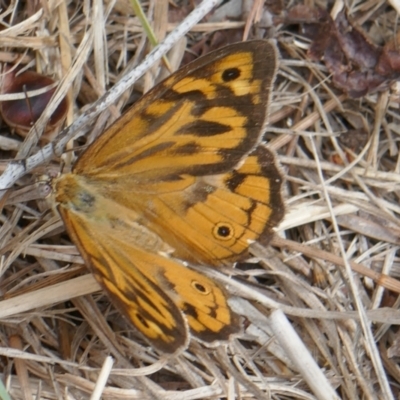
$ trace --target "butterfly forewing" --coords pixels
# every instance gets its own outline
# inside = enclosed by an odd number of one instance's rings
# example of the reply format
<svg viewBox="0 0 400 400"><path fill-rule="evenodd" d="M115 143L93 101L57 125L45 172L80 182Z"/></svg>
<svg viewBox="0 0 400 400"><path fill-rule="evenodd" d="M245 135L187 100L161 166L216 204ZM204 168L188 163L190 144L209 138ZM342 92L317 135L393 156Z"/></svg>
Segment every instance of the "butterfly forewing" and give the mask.
<svg viewBox="0 0 400 400"><path fill-rule="evenodd" d="M271 86L276 70L277 57L275 47L268 41L253 41L229 46L205 56L186 66L158 85L138 102L112 126L83 154L74 167L74 172L101 179L109 180L111 176L121 179L134 176L139 190L145 190L152 183L157 191L158 182L185 174L199 176L226 172L235 166L258 142L262 134L266 119ZM152 191L151 185L147 190Z"/></svg>
<svg viewBox="0 0 400 400"><path fill-rule="evenodd" d="M186 323L181 310L159 286L147 269L138 269L134 262L142 262L141 255L147 253L138 246L147 239L152 242L152 237L146 235L146 230L135 231L133 224L128 225L116 215L112 218L107 217L108 206L103 204L102 209L105 213L105 218L96 218L94 213L77 213L62 207L58 208L65 223L69 234L81 253L85 261L100 284L109 294L118 308L133 324L142 335L159 351L172 354L186 347L188 339ZM70 180L69 185L75 184ZM157 252L157 247L152 250Z"/></svg>

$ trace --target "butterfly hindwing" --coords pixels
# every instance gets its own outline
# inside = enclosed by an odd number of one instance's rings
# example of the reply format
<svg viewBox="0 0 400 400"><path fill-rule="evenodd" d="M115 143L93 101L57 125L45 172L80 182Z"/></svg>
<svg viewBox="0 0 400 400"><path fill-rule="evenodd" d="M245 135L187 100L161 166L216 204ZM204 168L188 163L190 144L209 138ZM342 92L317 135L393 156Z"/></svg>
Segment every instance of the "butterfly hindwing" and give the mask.
<svg viewBox="0 0 400 400"><path fill-rule="evenodd" d="M240 328L238 317L231 311L227 303L225 291L210 279L159 252L158 242L153 234L135 224L134 218L129 219L131 214L126 212L121 219L119 212L114 218L97 219L95 211L82 217L73 210L60 209L61 215L66 222L68 231L97 280L108 293L117 307L133 324L142 335L158 350L165 353L174 353L185 347L188 339L186 329L187 323L192 334L203 342L210 343L221 340L227 340L231 334L239 332ZM108 211L111 205L105 200L101 206L102 211ZM125 235L130 230L130 236Z"/></svg>
<svg viewBox="0 0 400 400"><path fill-rule="evenodd" d="M246 251L250 244L260 238L266 240L273 234L273 228L283 219L284 209L281 191L282 179L273 154L264 145L260 145L245 158L242 164L228 173L201 179L197 178L186 190L184 200L180 199L179 205L183 203L185 207L176 207L176 192L164 193L153 200L156 209L163 215L169 215L165 222L159 218L152 220L152 229L159 232L168 231L169 242L176 250L177 256L190 261L210 265L220 265L235 261Z"/></svg>

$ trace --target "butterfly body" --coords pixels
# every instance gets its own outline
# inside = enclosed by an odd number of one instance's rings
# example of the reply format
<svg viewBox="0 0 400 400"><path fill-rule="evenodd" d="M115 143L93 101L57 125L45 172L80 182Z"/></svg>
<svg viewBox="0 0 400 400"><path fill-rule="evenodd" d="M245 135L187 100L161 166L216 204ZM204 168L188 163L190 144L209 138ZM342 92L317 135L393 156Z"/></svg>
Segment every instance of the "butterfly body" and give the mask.
<svg viewBox="0 0 400 400"><path fill-rule="evenodd" d="M150 91L118 120L81 155L71 172L54 180L53 189L56 202L69 234L97 279L123 313L157 350L167 353L179 353L188 343L188 328L194 336L207 343L224 340L241 329L238 318L229 308L225 291L209 278L187 267L182 261L211 266L228 265L244 255L252 241L267 238L283 216L281 189L282 180L273 153L260 143L266 121L271 85L275 75L277 55L273 45L266 41L255 41L229 46L199 59L180 70Z"/></svg>

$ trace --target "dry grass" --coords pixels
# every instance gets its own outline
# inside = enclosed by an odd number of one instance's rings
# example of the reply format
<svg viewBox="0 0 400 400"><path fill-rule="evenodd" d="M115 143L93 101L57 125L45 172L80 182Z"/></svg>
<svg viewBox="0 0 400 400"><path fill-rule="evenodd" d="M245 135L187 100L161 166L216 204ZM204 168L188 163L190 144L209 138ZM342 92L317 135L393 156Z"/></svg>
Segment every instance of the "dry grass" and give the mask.
<svg viewBox="0 0 400 400"><path fill-rule="evenodd" d="M308 43L285 26L276 23L265 30L254 23L258 13L247 9L234 21L225 21L225 14L212 13L214 20L194 25L186 41L180 40L168 56L174 69L179 65L184 49L210 37L212 47L243 35L244 29L252 37L264 35L277 39L282 58L270 109L270 127L265 137L278 153L286 179L287 214L270 248L253 245L252 251L258 262L237 267L238 280L226 280L233 295L232 307L246 318L244 335L217 349L208 349L194 341L183 355L173 359L159 358L110 304L91 276L85 274L80 256L65 234L59 218L44 210L40 195L33 184L41 173L59 171L61 158L54 155L50 146L39 152L37 138L50 114L44 115L27 142L7 132L0 136L1 170L5 169L11 159L23 159L35 154L3 204L0 231L0 249L3 256L0 268L0 375L13 399L80 399L91 398L118 399L212 399L267 398L292 399L333 398L333 391L342 399L398 398L400 378L397 327L400 322L398 308L400 294L398 247L400 243L399 215L400 163L397 139L400 133L398 86L354 100L335 88L323 63L310 62L306 54ZM69 97L71 105L66 124L70 124L145 56L146 44L140 22L133 15L128 1L102 2L43 2L14 3L2 9L3 17L11 26L0 32L0 61L14 63L53 76L60 84L57 95ZM396 33L398 13L384 1L346 2L351 15L377 43L390 40ZM153 86L164 69L151 68L146 75L103 112L97 120L89 113L90 124L74 127L70 135L82 138L66 146L71 149L96 137L112 119L116 118L135 93ZM157 8L149 13L159 41L187 14L189 6L169 7L169 12L156 12L168 2L156 0ZM62 159L68 169L76 154L70 151ZM56 150L67 142L55 139ZM265 7L263 25L271 14ZM356 146L347 144L356 137Z"/></svg>

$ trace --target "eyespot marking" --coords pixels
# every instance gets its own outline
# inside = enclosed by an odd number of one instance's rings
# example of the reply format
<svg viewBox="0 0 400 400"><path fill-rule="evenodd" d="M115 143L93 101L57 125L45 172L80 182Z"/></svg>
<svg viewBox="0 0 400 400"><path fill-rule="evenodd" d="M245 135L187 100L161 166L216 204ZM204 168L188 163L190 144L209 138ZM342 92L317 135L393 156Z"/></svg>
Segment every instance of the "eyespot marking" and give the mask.
<svg viewBox="0 0 400 400"><path fill-rule="evenodd" d="M199 282L197 281L192 281L191 284L194 289L198 292L203 295L206 295L210 293L210 290L205 286Z"/></svg>
<svg viewBox="0 0 400 400"><path fill-rule="evenodd" d="M223 241L230 240L234 235L234 229L232 225L226 222L220 222L214 226L213 233L214 237L219 240L225 240Z"/></svg>
<svg viewBox="0 0 400 400"><path fill-rule="evenodd" d="M238 68L229 68L225 70L224 70L222 74L222 78L224 82L227 82L232 81L240 77L241 73L240 69Z"/></svg>

